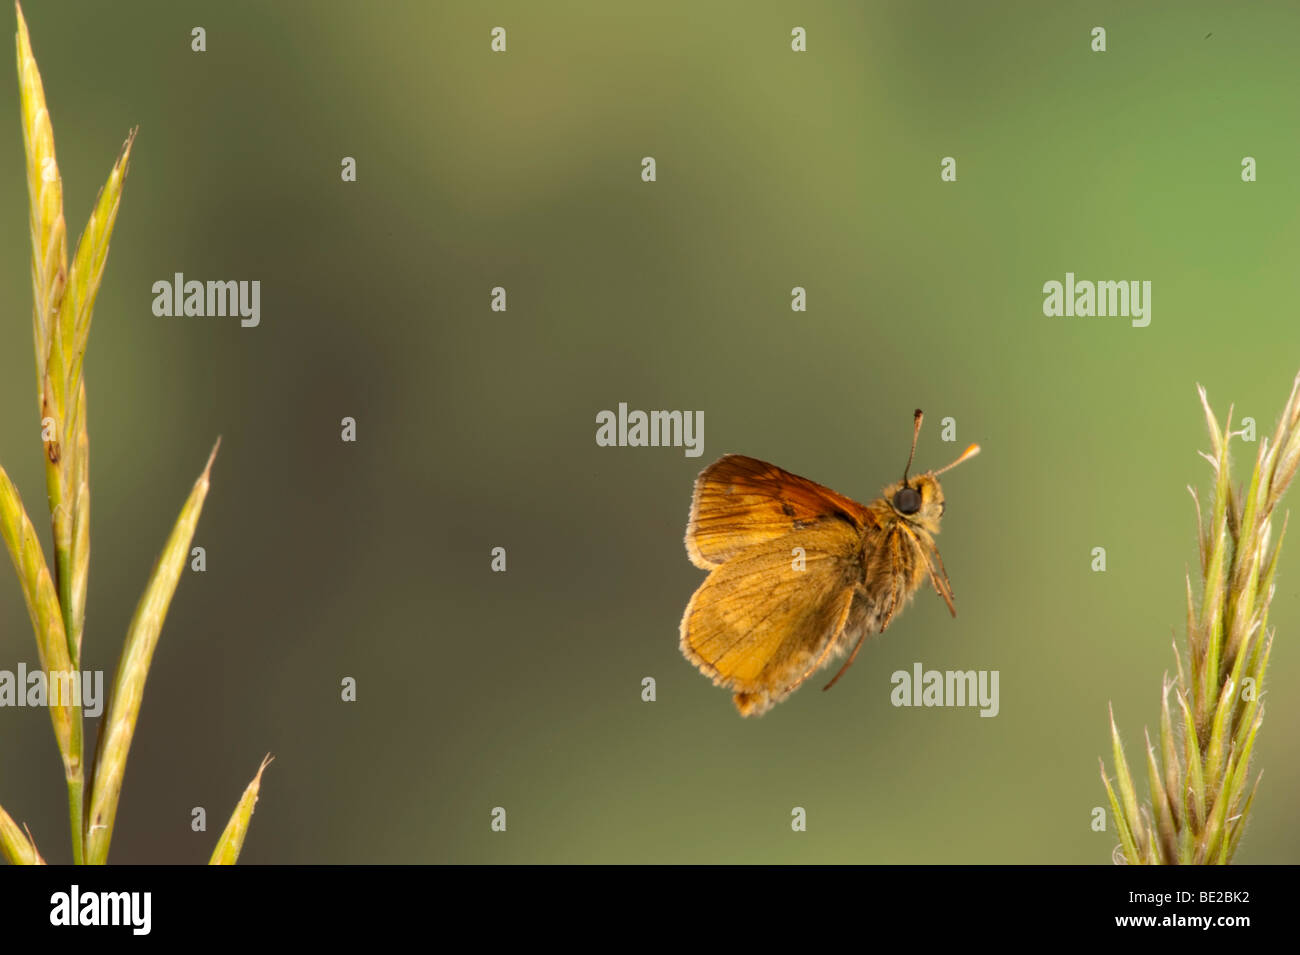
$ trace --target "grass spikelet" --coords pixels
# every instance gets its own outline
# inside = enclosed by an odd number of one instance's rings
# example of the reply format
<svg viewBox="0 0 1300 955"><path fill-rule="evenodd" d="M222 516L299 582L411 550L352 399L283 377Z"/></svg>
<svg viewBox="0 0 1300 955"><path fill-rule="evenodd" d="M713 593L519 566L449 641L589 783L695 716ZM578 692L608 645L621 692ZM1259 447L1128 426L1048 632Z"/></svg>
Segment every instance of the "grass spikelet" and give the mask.
<svg viewBox="0 0 1300 955"><path fill-rule="evenodd" d="M1120 841L1117 853L1128 864L1225 864L1230 862L1244 832L1259 778L1251 785L1250 758L1264 715L1262 695L1274 635L1267 625L1287 518L1274 540L1275 511L1300 466L1300 379L1297 375L1273 436L1261 441L1246 487L1234 493L1230 473L1231 415L1220 426L1203 388L1197 388L1209 431L1211 452L1201 454L1213 468L1214 486L1206 519L1195 491L1200 589L1199 607L1189 580L1185 649L1175 648L1178 677L1163 684L1159 750L1147 742L1148 777L1154 808L1138 805L1112 713L1111 735L1118 796L1102 764L1102 774ZM1143 824L1154 817L1155 827Z"/></svg>

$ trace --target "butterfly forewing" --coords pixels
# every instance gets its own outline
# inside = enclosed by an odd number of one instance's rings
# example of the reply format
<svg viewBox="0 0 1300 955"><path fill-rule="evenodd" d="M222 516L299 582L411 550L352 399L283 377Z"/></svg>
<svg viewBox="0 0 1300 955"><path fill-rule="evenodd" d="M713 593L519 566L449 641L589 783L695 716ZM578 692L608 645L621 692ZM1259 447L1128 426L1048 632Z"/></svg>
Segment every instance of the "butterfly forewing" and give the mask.
<svg viewBox="0 0 1300 955"><path fill-rule="evenodd" d="M860 529L875 521L865 506L830 489L758 459L733 454L722 457L697 477L685 542L691 562L702 569L713 569L755 545L779 538L793 531L833 517Z"/></svg>

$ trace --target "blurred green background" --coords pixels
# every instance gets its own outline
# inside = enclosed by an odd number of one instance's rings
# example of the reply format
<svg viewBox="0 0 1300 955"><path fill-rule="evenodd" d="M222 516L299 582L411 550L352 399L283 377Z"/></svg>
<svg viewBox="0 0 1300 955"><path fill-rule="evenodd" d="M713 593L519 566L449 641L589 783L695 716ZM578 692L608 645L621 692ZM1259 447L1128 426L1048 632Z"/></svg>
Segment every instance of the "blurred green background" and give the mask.
<svg viewBox="0 0 1300 955"><path fill-rule="evenodd" d="M158 551L216 436L224 436L199 534L209 570L184 575L154 662L127 774L110 862L202 862L264 752L273 752L243 862L1109 862L1116 835L1091 831L1110 702L1136 761L1183 618L1183 570L1196 560L1189 484L1209 489L1196 382L1270 433L1300 362L1294 282L1300 242L1300 68L1294 55L1300 8L1184 4L662 3L642 6L589 3L32 3L25 9L51 109L73 240L130 126L141 126L86 360L92 446L92 559L84 659L111 677L126 625ZM899 476L915 406L928 412L917 461L934 468L977 440L985 454L944 479L949 505L940 542L960 616L926 589L830 694L811 683L760 720L746 721L677 652L679 614L702 579L681 544L694 475L725 451L757 455L864 501ZM0 455L47 539L32 360L26 196L16 79L0 83L8 146L1 149ZM1238 862L1300 862L1300 542L1283 553L1266 719L1254 764L1265 772ZM45 711L0 710L0 800L53 862L70 859L62 772ZM914 664L1001 671L1001 713L891 707L889 675ZM198 279L260 279L263 321L155 318L150 285L179 271ZM594 415L619 404L704 411L704 457L669 448L597 448ZM1152 281L1152 322L1043 317L1041 285L1070 271L1082 278ZM37 661L24 606L7 560L0 567L0 668ZM358 158L359 182L340 183L341 157ZM489 52L491 27L507 27L508 53ZM358 419L359 442L340 442L342 416ZM943 156L957 158L959 182L939 182ZM791 27L807 28L808 53L790 52ZM508 572L489 572L492 547L507 547ZM957 444L938 440L942 417L957 419ZM208 52L190 52L191 27L206 27ZM1107 547L1108 572L1090 572L1092 547ZM1090 52L1090 29L1107 28L1108 52ZM808 312L790 311L793 286L808 288ZM1259 160L1259 182L1240 181L1245 155ZM359 681L357 703L338 701L345 676ZM207 808L208 832L190 832L193 806ZM508 809L508 832L489 831L494 806ZM791 807L807 809L808 832L790 831ZM642 677L657 679L658 702L640 702ZM658 182L639 180L645 155L657 158ZM488 308L496 285L508 289L508 312Z"/></svg>

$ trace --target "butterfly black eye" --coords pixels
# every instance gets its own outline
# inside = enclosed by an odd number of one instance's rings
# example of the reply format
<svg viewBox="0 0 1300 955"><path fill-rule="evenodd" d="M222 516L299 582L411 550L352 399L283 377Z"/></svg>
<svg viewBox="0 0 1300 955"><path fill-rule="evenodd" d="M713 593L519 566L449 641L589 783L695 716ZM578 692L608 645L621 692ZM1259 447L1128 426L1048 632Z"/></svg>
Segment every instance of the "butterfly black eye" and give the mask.
<svg viewBox="0 0 1300 955"><path fill-rule="evenodd" d="M909 515L918 512L921 506L921 497L918 491L910 487L903 487L893 497L893 507L901 513Z"/></svg>

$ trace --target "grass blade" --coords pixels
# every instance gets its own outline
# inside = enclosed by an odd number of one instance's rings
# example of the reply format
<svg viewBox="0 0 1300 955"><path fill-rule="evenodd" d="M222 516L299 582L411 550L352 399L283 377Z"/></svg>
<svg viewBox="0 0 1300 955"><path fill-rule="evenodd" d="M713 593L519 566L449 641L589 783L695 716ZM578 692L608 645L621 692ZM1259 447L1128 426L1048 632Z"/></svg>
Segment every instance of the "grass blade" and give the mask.
<svg viewBox="0 0 1300 955"><path fill-rule="evenodd" d="M62 613L55 587L35 530L18 494L4 469L0 467L0 534L4 539L17 572L35 636L42 668L48 673L70 673L72 669L64 630ZM51 699L49 708L58 744L67 766L71 749L73 708L62 700L56 706Z"/></svg>
<svg viewBox="0 0 1300 955"><path fill-rule="evenodd" d="M129 166L130 153L139 127L130 131L108 176L98 195L90 217L79 240L58 316L58 337L67 361L67 372L64 394L74 394L82 379L83 363L95 301L99 290L107 260L110 243Z"/></svg>
<svg viewBox="0 0 1300 955"><path fill-rule="evenodd" d="M1138 848L1126 819L1119 800L1116 795L1106 774L1104 761L1099 760L1101 777L1107 792L1112 811L1112 816L1115 821L1124 858L1128 864L1140 864L1141 860Z"/></svg>
<svg viewBox="0 0 1300 955"><path fill-rule="evenodd" d="M29 219L32 247L33 322L38 386L44 383L51 336L51 323L61 304L67 272L66 226L64 222L61 179L55 155L52 128L41 79L22 12L18 6L16 44L21 110L29 200ZM43 401L44 393L38 393L38 401Z"/></svg>
<svg viewBox="0 0 1300 955"><path fill-rule="evenodd" d="M0 806L0 851L11 865L44 865L45 861L37 850L30 833L19 827L4 809Z"/></svg>
<svg viewBox="0 0 1300 955"><path fill-rule="evenodd" d="M219 840L209 861L209 865L232 865L236 863L246 836L259 792L262 774L273 759L268 753L262 762L254 778L246 788Z"/></svg>
<svg viewBox="0 0 1300 955"><path fill-rule="evenodd" d="M1146 737L1148 777L1152 795L1152 804L1155 820L1153 830L1159 838L1151 838L1151 850L1155 862L1168 861L1176 856L1177 849L1176 832L1168 797L1162 779L1155 751L1148 732Z"/></svg>
<svg viewBox="0 0 1300 955"><path fill-rule="evenodd" d="M166 614L188 556L189 549L209 486L209 476L219 441L184 505L151 575L150 580L133 616L114 680L110 704L101 728L92 781L92 792L87 834L87 862L100 865L106 860L128 753L139 713L147 674Z"/></svg>

